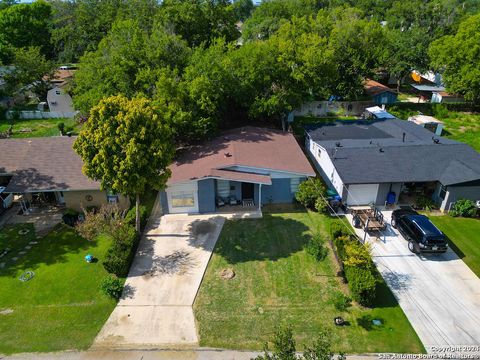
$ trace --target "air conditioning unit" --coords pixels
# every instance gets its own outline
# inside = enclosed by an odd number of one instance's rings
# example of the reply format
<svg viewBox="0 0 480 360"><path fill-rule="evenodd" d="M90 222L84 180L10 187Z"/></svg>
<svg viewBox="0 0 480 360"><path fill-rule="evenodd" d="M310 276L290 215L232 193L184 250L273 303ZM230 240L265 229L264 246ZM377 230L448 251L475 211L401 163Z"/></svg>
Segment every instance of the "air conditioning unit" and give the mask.
<svg viewBox="0 0 480 360"><path fill-rule="evenodd" d="M477 200L476 203L476 207L480 209L480 200Z"/></svg>

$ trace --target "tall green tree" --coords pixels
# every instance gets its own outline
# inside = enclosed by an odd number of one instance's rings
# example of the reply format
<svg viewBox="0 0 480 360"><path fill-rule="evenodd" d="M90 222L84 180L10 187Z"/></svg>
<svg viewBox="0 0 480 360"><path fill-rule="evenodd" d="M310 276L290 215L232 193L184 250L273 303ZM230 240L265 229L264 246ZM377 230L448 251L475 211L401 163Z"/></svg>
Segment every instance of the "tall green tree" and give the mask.
<svg viewBox="0 0 480 360"><path fill-rule="evenodd" d="M391 29L386 29L386 47L387 55L384 64L387 71L397 79L397 90L399 93L401 84L406 77L412 70L425 71L429 69L428 47L430 42L428 35L424 29L416 26L407 30Z"/></svg>
<svg viewBox="0 0 480 360"><path fill-rule="evenodd" d="M244 40L251 40L266 39L272 35L284 24L294 17L310 16L316 14L318 10L325 6L324 1L316 0L266 0L256 7L251 16L245 23L243 27L242 36Z"/></svg>
<svg viewBox="0 0 480 360"><path fill-rule="evenodd" d="M75 75L74 100L75 106L82 112L86 113L104 97L116 94L122 94L129 97L139 94L149 96L154 91L153 87L156 81L156 74L162 67L183 68L186 64L190 51L186 43L177 36L166 31L161 25L157 25L149 32L141 28L138 22L134 20L124 20L116 23L106 37L102 39L96 51L87 53L80 59L79 68Z"/></svg>
<svg viewBox="0 0 480 360"><path fill-rule="evenodd" d="M45 79L47 77L51 77L55 69L55 63L46 59L45 57L40 51L40 47L30 47L26 48L14 49L14 56L12 64L14 65L13 70L9 72L4 76L7 86L7 91L10 93L14 93L22 89L24 86L32 84L32 89L42 101L45 101L49 85Z"/></svg>
<svg viewBox="0 0 480 360"><path fill-rule="evenodd" d="M228 41L236 40L240 35L235 25L236 19L231 5L229 0L163 0L157 18L165 27L181 37L188 42L189 46L197 46L203 43L209 44L216 38L223 37Z"/></svg>
<svg viewBox="0 0 480 360"><path fill-rule="evenodd" d="M232 7L234 15L236 20L244 21L249 18L252 13L254 9L254 4L252 0L233 0Z"/></svg>
<svg viewBox="0 0 480 360"><path fill-rule="evenodd" d="M159 190L164 188L170 175L169 165L173 159L174 149L171 128L162 117L161 110L154 107L149 100L142 98L135 98L130 100L122 96L115 96L104 99L92 110L88 120L74 144L74 150L80 155L84 162L83 171L88 177L100 181L102 189L109 190L128 196L135 197L136 205L136 230L140 232L140 219L139 215L140 197L148 188Z"/></svg>
<svg viewBox="0 0 480 360"><path fill-rule="evenodd" d="M51 8L50 4L42 0L38 0L30 4L16 4L8 7L0 12L0 49L3 49L0 58L3 62L8 64L12 60L13 54L13 49L18 48L35 47L39 47L43 55L50 57L52 53L50 42L50 28Z"/></svg>
<svg viewBox="0 0 480 360"><path fill-rule="evenodd" d="M149 30L153 26L155 15L160 5L156 0L131 0L127 1L121 0L51 0L53 12L52 18L52 40L57 58L63 62L76 62L87 51L95 51L99 43L111 29L113 24L117 21L126 20L135 20L143 30Z"/></svg>
<svg viewBox="0 0 480 360"><path fill-rule="evenodd" d="M429 50L429 54L431 59L431 64L435 69L443 72L443 79L449 92L461 94L468 100L478 104L480 101L480 54L479 50L480 38L480 14L468 18L461 23L458 30L455 35L448 35L441 38L432 43Z"/></svg>

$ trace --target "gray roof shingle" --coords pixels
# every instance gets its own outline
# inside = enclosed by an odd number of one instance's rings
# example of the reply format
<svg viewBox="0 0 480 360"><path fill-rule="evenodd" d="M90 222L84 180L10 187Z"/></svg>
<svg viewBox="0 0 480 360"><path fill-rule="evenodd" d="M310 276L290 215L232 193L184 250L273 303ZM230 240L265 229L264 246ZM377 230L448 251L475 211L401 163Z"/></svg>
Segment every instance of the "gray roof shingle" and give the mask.
<svg viewBox="0 0 480 360"><path fill-rule="evenodd" d="M473 181L480 179L480 154L468 145L449 139L436 137L433 133L413 123L397 119L389 119L370 122L338 122L329 125L309 126L305 128L307 133L314 141L327 150L341 178L346 184L365 183L410 182L439 181L444 185L449 185ZM438 143L434 143L434 139L439 139Z"/></svg>

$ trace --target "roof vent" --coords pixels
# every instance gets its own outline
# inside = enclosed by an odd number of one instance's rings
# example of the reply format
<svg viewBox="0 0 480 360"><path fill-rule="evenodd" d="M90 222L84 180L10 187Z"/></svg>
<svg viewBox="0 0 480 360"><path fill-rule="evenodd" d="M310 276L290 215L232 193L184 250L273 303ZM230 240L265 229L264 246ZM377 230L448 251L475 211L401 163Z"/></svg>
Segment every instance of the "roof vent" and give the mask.
<svg viewBox="0 0 480 360"><path fill-rule="evenodd" d="M231 154L227 152L226 154L225 152L224 156L227 158L232 157L232 154Z"/></svg>
<svg viewBox="0 0 480 360"><path fill-rule="evenodd" d="M383 148L379 148L379 152L383 153L384 151L384 149Z"/></svg>
<svg viewBox="0 0 480 360"><path fill-rule="evenodd" d="M337 142L335 143L336 147L341 147L341 145L342 147L341 142Z"/></svg>
<svg viewBox="0 0 480 360"><path fill-rule="evenodd" d="M404 132L403 131L403 136L402 141L405 142L406 133Z"/></svg>
<svg viewBox="0 0 480 360"><path fill-rule="evenodd" d="M437 138L432 137L432 139L435 144L439 144L440 142L441 141Z"/></svg>

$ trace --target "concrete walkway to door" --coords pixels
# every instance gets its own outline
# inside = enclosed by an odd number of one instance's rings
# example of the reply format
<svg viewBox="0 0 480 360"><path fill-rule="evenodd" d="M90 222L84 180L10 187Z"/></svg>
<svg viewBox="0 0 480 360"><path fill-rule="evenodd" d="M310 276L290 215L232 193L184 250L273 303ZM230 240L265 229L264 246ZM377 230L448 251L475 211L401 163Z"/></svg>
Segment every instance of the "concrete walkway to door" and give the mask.
<svg viewBox="0 0 480 360"><path fill-rule="evenodd" d="M192 306L216 242L224 222L224 217L213 215L190 216L186 215L165 215L151 225L143 237L128 276L122 298L94 342L93 349L191 348L199 346Z"/></svg>

